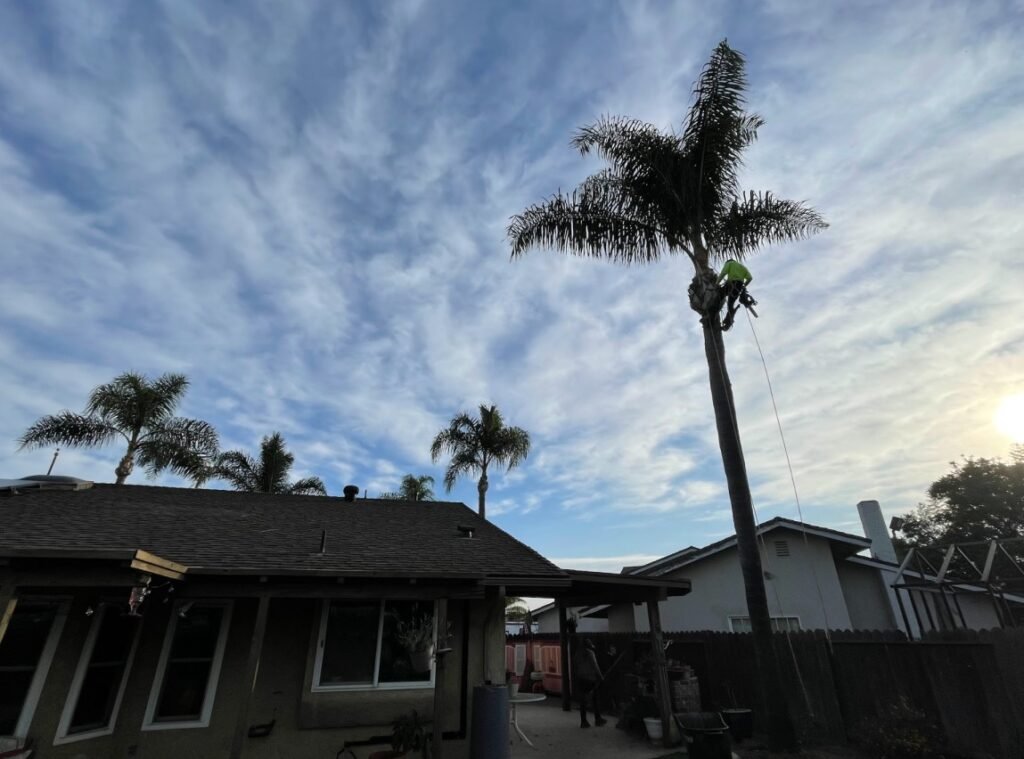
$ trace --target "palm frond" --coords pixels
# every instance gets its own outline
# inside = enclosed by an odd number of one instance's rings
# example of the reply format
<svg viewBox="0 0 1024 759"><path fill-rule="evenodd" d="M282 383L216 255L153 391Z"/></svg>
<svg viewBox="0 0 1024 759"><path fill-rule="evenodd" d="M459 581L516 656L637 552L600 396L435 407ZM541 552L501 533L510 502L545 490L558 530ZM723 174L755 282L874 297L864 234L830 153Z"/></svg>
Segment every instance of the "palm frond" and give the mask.
<svg viewBox="0 0 1024 759"><path fill-rule="evenodd" d="M521 257L528 249L535 247L553 248L574 255L604 259L620 263L648 263L659 259L666 247L666 234L649 215L645 218L637 218L636 209L627 206L620 195L616 195L610 183L585 183L570 195L556 194L544 202L532 206L511 218L507 231L513 258Z"/></svg>
<svg viewBox="0 0 1024 759"><path fill-rule="evenodd" d="M57 414L43 417L32 424L18 440L20 449L41 447L51 445L60 445L68 447L93 447L109 443L117 437L118 429L109 422L95 416L78 414L65 410Z"/></svg>
<svg viewBox="0 0 1024 759"><path fill-rule="evenodd" d="M235 450L222 453L217 464L215 477L227 481L235 490L250 492L260 492L260 486L259 465L254 459L243 452Z"/></svg>
<svg viewBox="0 0 1024 759"><path fill-rule="evenodd" d="M312 476L295 481L286 486L283 492L293 495L319 495L323 496L327 495L326 488L322 480L318 477Z"/></svg>
<svg viewBox="0 0 1024 759"><path fill-rule="evenodd" d="M690 109L682 137L689 166L687 195L691 200L693 214L702 220L710 220L724 199L738 196L738 170L742 162L742 154L755 138L762 119L745 113L746 74L744 58L723 40L715 49L700 75L694 89L694 101Z"/></svg>
<svg viewBox="0 0 1024 759"><path fill-rule="evenodd" d="M505 466L507 472L518 465L528 457L530 449L530 438L529 433L518 427L505 427L497 435L493 447L492 460Z"/></svg>
<svg viewBox="0 0 1024 759"><path fill-rule="evenodd" d="M428 475L418 476L407 474L403 478L398 496L406 500L417 501L426 501L433 500L434 495L433 490L434 478Z"/></svg>
<svg viewBox="0 0 1024 759"><path fill-rule="evenodd" d="M722 213L708 233L709 247L716 258L723 259L730 257L741 258L763 246L769 244L805 239L828 226L819 213L801 202L776 198L769 192L760 193L750 192L733 202L728 213Z"/></svg>
<svg viewBox="0 0 1024 759"><path fill-rule="evenodd" d="M477 457L479 452L475 449L467 449L453 453L445 473L443 481L446 491L449 492L453 489L457 481L461 476L477 472L481 469L481 464Z"/></svg>
<svg viewBox="0 0 1024 759"><path fill-rule="evenodd" d="M473 444L473 440L476 435L476 421L465 412L461 412L451 419L448 427L440 431L435 437L431 446L431 457L435 463L445 453L453 454Z"/></svg>
<svg viewBox="0 0 1024 759"><path fill-rule="evenodd" d="M621 117L603 117L596 122L579 130L572 143L584 156L593 151L611 163L616 174L633 179L648 178L654 175L667 182L680 171L683 154L683 141L675 135L663 133L652 125L638 120Z"/></svg>
<svg viewBox="0 0 1024 759"><path fill-rule="evenodd" d="M259 470L261 486L259 491L269 493L287 492L288 484L288 475L294 463L294 456L286 449L283 437L280 433L275 432L268 436L264 437L261 443Z"/></svg>
<svg viewBox="0 0 1024 759"><path fill-rule="evenodd" d="M163 422L149 427L139 446L137 462L146 469L148 476L154 477L166 469L194 480L201 476L213 465L219 454L219 437L214 427L205 421L178 417L173 417Z"/></svg>

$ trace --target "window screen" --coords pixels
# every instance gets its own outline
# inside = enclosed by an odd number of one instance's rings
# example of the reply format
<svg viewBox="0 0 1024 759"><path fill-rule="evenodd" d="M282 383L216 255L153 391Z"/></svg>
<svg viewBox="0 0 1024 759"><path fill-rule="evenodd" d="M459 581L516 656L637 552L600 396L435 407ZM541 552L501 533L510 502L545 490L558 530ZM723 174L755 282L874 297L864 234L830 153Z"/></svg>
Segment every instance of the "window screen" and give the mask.
<svg viewBox="0 0 1024 759"><path fill-rule="evenodd" d="M125 615L112 607L103 607L100 612L99 625L85 673L77 696L76 703L68 729L68 734L82 733L105 728L110 725L118 695L126 672L129 656L138 628L138 618Z"/></svg>
<svg viewBox="0 0 1024 759"><path fill-rule="evenodd" d="M21 599L16 606L0 647L0 735L12 735L16 727L44 648L55 620L59 606L58 602L40 602Z"/></svg>
<svg viewBox="0 0 1024 759"><path fill-rule="evenodd" d="M184 617L179 617L176 622L173 639L163 674L163 680L153 719L157 722L195 721L201 719L207 695L207 690L213 668L226 610L224 606L204 606L197 604L189 609Z"/></svg>

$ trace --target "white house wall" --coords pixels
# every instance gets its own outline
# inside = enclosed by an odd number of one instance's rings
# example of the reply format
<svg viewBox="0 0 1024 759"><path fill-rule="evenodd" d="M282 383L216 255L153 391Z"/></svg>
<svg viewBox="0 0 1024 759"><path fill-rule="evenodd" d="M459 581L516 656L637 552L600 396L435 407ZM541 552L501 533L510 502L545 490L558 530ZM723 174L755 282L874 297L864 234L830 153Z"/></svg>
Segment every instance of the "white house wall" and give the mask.
<svg viewBox="0 0 1024 759"><path fill-rule="evenodd" d="M801 533L788 530L774 530L765 535L767 552L762 551L763 569L773 577L766 582L770 613L774 616L798 616L802 629L819 629L827 626L834 628L849 628L851 623L829 542L819 537L809 536L805 547ZM736 548L732 547L681 568L666 577L690 579L692 586L691 594L660 603L664 630L729 630L729 616L747 616L746 600ZM628 631L628 614L619 606L609 611L609 629L613 632ZM634 631L648 631L646 608L630 606ZM790 556L776 557L775 541L787 541ZM815 573L821 588L821 600L815 581Z"/></svg>
<svg viewBox="0 0 1024 759"><path fill-rule="evenodd" d="M841 560L837 565L837 571L850 619L851 629L862 630L889 630L902 628L894 613L889 596L889 592L883 583L882 574L875 568Z"/></svg>

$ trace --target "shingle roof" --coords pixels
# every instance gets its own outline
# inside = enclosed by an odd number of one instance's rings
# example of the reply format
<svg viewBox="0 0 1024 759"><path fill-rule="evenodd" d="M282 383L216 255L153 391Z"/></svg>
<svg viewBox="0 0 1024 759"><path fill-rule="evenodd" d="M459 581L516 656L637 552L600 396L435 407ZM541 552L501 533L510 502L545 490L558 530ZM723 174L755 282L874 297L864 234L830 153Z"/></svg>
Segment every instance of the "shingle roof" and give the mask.
<svg viewBox="0 0 1024 759"><path fill-rule="evenodd" d="M249 570L254 574L272 574L276 571L408 577L415 576L564 576L562 570L461 503L358 499L352 503L336 497L251 494L220 490L98 484L84 491L43 490L0 499L0 549L143 549L187 566L192 573ZM472 526L475 530L472 540L461 536L458 525ZM319 554L323 532L327 531L325 554Z"/></svg>

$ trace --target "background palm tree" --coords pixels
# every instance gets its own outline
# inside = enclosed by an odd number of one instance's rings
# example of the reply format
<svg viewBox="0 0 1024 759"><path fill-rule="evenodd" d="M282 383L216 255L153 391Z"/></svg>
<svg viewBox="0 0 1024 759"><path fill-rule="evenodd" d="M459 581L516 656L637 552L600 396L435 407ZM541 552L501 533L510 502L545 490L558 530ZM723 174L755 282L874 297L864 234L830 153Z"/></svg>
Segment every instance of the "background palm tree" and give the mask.
<svg viewBox="0 0 1024 759"><path fill-rule="evenodd" d="M408 474L403 477L399 491L387 492L380 495L380 499L387 499L413 501L434 501L434 493L433 488L434 478L428 475L418 476Z"/></svg>
<svg viewBox="0 0 1024 759"><path fill-rule="evenodd" d="M295 458L285 447L285 442L280 433L276 432L262 439L259 460L255 459L241 451L229 451L221 454L215 476L228 482L234 489L247 492L301 495L326 495L326 488L319 477L311 477L289 482L290 471Z"/></svg>
<svg viewBox="0 0 1024 759"><path fill-rule="evenodd" d="M72 447L100 447L121 437L127 442L127 449L115 470L116 484L123 484L138 462L152 477L167 469L187 477L196 460L216 454L219 441L215 429L204 421L173 416L189 385L184 374L167 373L151 381L144 375L128 372L117 376L112 382L98 386L91 393L84 413L80 414L65 410L55 415L42 417L29 427L19 440L21 449L57 445Z"/></svg>
<svg viewBox="0 0 1024 759"><path fill-rule="evenodd" d="M530 610L523 598L512 596L506 596L505 601L505 617L507 622L524 622L530 615Z"/></svg>
<svg viewBox="0 0 1024 759"><path fill-rule="evenodd" d="M628 264L654 262L669 254L685 254L695 270L690 289L690 306L700 316L721 454L727 480L762 684L767 694L775 747L795 745L795 734L785 706L772 649L770 622L750 493L727 368L720 315L722 298L713 266L730 257L740 260L765 244L802 239L826 227L820 215L801 203L777 198L768 192L741 192L738 177L743 151L755 141L762 117L745 112L746 77L743 57L724 41L717 46L695 85L694 99L681 133L667 134L644 122L621 118L605 118L579 131L572 144L584 155L594 152L608 162L608 167L584 180L570 196L560 193L512 218L508 231L514 259L534 246L548 246L576 255Z"/></svg>
<svg viewBox="0 0 1024 759"><path fill-rule="evenodd" d="M478 512L481 517L486 517L486 494L488 487L488 469L491 464L505 466L507 472L523 461L528 455L530 448L529 434L521 428L505 426L503 418L496 406L480 405L478 419L464 412L454 417L447 428L437 434L431 448L431 455L435 464L444 453L450 454L450 460L444 479L445 490L450 492L461 475L479 472L478 487Z"/></svg>

